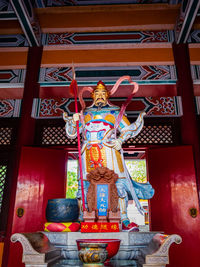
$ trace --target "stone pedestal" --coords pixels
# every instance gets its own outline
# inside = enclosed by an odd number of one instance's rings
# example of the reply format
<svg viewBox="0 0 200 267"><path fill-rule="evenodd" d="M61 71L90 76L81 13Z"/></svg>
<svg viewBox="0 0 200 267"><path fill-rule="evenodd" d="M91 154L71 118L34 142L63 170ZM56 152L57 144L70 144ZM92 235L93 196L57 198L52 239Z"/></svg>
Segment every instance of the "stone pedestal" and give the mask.
<svg viewBox="0 0 200 267"><path fill-rule="evenodd" d="M119 267L125 266L150 267L165 267L169 262L169 249L172 243L180 244L183 241L179 235L165 235L154 232L131 232L109 233L85 233L75 232L67 233L37 232L35 233L17 233L11 236L11 242L20 242L23 248L23 255L22 262L24 262L26 267L48 267L69 266L70 261L74 262L71 266L82 266L82 263L78 259L78 254L76 242L77 239L121 239L121 243L120 248L116 256L111 259L115 262L114 266ZM126 261L126 265L119 263ZM63 257L65 258L66 262L63 262ZM60 254L62 249L62 255Z"/></svg>
<svg viewBox="0 0 200 267"><path fill-rule="evenodd" d="M149 244L152 239L158 232L127 232L105 233L85 233L75 232L63 233L43 232L48 238L53 245L57 247L62 248L62 252L65 259L78 259L78 255L76 241L78 239L121 239L120 247L119 251L113 259L126 260L137 260L142 254L142 250L147 248Z"/></svg>

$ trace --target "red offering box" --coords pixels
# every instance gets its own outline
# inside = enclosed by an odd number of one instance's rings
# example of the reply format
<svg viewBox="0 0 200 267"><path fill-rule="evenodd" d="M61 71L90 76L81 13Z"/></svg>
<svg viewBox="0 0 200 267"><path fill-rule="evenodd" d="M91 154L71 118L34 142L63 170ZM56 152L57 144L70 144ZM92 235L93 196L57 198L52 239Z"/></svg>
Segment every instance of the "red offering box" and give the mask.
<svg viewBox="0 0 200 267"><path fill-rule="evenodd" d="M118 232L120 231L119 227L119 223L114 223L104 222L106 223L100 222L102 223L98 222L96 223L94 222L82 222L81 225L81 232Z"/></svg>

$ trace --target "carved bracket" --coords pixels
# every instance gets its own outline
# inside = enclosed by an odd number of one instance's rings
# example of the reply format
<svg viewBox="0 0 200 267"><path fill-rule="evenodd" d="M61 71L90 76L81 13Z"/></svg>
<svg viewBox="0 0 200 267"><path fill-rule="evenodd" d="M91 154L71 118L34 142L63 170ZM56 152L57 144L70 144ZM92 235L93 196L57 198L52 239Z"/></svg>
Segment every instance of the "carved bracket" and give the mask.
<svg viewBox="0 0 200 267"><path fill-rule="evenodd" d="M27 267L31 265L33 267L38 266L38 264L42 267L48 266L48 263L55 261L61 257L61 249L57 248L54 247L50 242L46 235L45 235L41 232L37 232L35 233L18 233L14 234L11 236L11 240L13 243L18 242L20 242L22 246L23 250L23 254L22 261Z"/></svg>
<svg viewBox="0 0 200 267"><path fill-rule="evenodd" d="M151 267L155 266L160 267L165 267L167 263L168 265L169 263L169 249L172 243L180 244L182 242L182 238L178 235L175 234L171 235L156 234L153 238L148 247L145 254L145 263L141 266L146 267Z"/></svg>

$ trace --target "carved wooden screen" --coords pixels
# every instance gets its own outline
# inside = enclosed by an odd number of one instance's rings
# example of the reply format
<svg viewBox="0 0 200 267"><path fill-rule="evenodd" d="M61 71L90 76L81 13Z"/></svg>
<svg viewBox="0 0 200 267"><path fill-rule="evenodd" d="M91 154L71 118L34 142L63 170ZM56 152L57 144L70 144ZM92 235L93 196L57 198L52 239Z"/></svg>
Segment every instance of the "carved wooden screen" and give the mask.
<svg viewBox="0 0 200 267"><path fill-rule="evenodd" d="M130 138L123 146L138 145L151 145L160 144L158 145L165 144L179 144L179 132L178 134L179 126L179 118L172 119L166 118L145 118L145 124L140 134L135 138ZM54 145L67 145L77 147L77 139L70 139L66 137L64 126L64 121L59 119L55 120L38 120L37 124L36 143L39 145L51 146Z"/></svg>

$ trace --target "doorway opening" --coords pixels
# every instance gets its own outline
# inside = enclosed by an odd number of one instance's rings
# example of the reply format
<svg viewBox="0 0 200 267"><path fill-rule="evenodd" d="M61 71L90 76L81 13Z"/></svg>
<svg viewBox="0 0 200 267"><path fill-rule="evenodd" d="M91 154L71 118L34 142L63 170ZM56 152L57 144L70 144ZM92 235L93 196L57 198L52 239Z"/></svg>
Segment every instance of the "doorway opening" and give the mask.
<svg viewBox="0 0 200 267"><path fill-rule="evenodd" d="M138 210L133 200L130 200L128 204L128 210L127 208L128 215L130 222L134 222L138 224L140 228L140 231L149 231L149 214L148 209L149 211L148 204L148 200L142 199L141 198L140 203L144 210L144 214L141 214ZM140 183L145 183L148 181L147 180L146 159L125 159L125 162L130 175L133 180Z"/></svg>
<svg viewBox="0 0 200 267"><path fill-rule="evenodd" d="M66 184L66 198L68 198L72 199L76 198L76 195L78 191L78 164L77 153L75 152L71 153L70 152L68 156L67 167Z"/></svg>

